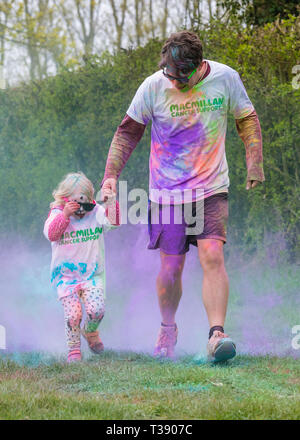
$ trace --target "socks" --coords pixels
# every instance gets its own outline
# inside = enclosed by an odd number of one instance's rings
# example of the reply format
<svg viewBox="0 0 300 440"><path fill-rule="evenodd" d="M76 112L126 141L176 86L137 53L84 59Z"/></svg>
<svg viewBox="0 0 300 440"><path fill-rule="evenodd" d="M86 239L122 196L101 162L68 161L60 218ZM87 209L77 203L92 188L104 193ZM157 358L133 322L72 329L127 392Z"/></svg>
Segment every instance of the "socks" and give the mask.
<svg viewBox="0 0 300 440"><path fill-rule="evenodd" d="M80 342L78 343L74 343L76 344L69 345L69 352L78 351L80 351L81 346Z"/></svg>
<svg viewBox="0 0 300 440"><path fill-rule="evenodd" d="M208 339L210 339L213 334L214 331L217 330L223 333L224 333L224 328L221 326L217 326L219 325L215 326L214 326L210 328L209 335Z"/></svg>
<svg viewBox="0 0 300 440"><path fill-rule="evenodd" d="M164 322L161 322L161 326L164 327L171 327L176 328L177 327L176 323L172 324L167 324L169 325L162 323Z"/></svg>
<svg viewBox="0 0 300 440"><path fill-rule="evenodd" d="M217 330L223 333L224 333L224 328L221 326L217 325L210 328L209 335L208 339L210 339L213 334L214 331ZM175 322L175 324L170 324L168 325L161 322L161 326L163 327L167 327L172 328L173 326L174 330L177 326Z"/></svg>

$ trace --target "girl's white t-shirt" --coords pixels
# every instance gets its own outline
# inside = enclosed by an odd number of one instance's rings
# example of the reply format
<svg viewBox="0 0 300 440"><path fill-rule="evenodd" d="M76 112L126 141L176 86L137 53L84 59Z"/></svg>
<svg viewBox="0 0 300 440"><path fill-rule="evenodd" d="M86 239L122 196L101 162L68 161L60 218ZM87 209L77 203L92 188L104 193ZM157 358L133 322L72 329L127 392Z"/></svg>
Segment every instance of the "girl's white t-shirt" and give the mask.
<svg viewBox="0 0 300 440"><path fill-rule="evenodd" d="M108 230L117 227L111 225L105 214L105 209L97 203L92 212L87 212L82 219L77 219L73 216L70 216L70 223L58 241L51 241L52 255L50 270L51 282L53 286L57 288L58 297L60 299L73 293L78 289L82 288L95 287L102 289L105 297L105 261L104 234ZM57 215L62 213L62 209L58 207L52 209L45 223L43 232L46 238L50 241L48 235L49 225Z"/></svg>
<svg viewBox="0 0 300 440"><path fill-rule="evenodd" d="M151 200L159 202L158 191L163 191L165 195L179 194L179 204L183 193L193 193L192 200L199 200L220 192L227 192L229 185L228 168L225 152L225 141L227 125L227 115L230 111L236 119L244 118L253 112L254 108L237 71L223 64L205 59L209 64L211 69L209 75L188 91L177 89L163 74L161 70L146 78L137 91L127 112L130 117L136 121L145 125L151 120L152 124L151 133L151 149L149 165L150 171L149 191ZM195 194L197 188L199 197Z"/></svg>

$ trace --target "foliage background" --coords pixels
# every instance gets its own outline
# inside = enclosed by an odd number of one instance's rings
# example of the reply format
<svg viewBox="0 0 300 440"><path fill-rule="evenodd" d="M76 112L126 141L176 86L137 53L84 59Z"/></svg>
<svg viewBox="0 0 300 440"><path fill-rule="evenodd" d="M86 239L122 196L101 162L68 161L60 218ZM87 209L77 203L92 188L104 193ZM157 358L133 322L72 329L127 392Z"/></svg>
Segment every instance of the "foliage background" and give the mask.
<svg viewBox="0 0 300 440"><path fill-rule="evenodd" d="M97 55L84 56L80 68L65 67L55 76L33 81L0 92L0 180L2 184L0 199L2 208L0 233L3 237L9 235L22 236L32 240L42 240L42 226L47 215L52 192L65 173L81 170L92 180L97 191L104 172L106 158L112 137L123 117L137 88L143 79L157 70L162 40L153 38L142 47ZM300 18L290 14L287 19L278 20L259 26L243 25L233 16L231 22L213 19L205 27L196 30L203 42L205 58L224 63L238 70L260 118L264 143L264 157L266 182L256 190L248 193L245 189L246 172L244 147L236 132L234 120L230 119L228 128L226 148L231 180L229 236L232 241L248 254L254 253L283 255L291 260L299 259L300 210L299 203L299 102L300 90L292 87L292 67L300 63L299 50ZM123 180L128 180L129 188L140 187L147 189L150 131L149 126L142 140L130 159L121 176Z"/></svg>

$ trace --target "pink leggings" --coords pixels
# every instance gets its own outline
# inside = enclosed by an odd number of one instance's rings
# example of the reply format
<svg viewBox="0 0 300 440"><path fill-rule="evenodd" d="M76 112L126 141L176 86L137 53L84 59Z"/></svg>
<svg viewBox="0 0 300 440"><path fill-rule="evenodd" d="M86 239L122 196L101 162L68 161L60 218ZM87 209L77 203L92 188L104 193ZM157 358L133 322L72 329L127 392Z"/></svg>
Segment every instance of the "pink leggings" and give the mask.
<svg viewBox="0 0 300 440"><path fill-rule="evenodd" d="M81 299L85 307L86 315L86 319L83 327L85 332L87 333L96 331L105 313L103 289L92 287L89 288L78 290L78 292L63 298L61 300L64 310L65 329L67 344L70 349L80 348L80 326L82 318L82 307L80 299Z"/></svg>

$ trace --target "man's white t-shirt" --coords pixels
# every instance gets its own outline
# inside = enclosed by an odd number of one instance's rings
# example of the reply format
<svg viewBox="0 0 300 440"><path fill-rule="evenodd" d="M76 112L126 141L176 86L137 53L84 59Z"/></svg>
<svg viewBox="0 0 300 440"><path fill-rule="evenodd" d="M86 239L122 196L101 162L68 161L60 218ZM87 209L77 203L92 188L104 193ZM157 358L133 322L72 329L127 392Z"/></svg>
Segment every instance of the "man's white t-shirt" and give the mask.
<svg viewBox="0 0 300 440"><path fill-rule="evenodd" d="M211 70L207 77L187 91L178 90L163 74L161 70L146 78L137 91L127 113L134 120L145 125L152 119L150 162L149 160L150 178L149 185L150 199L155 202L161 201L159 190L168 198L172 194L179 194L173 199L173 203L182 203L182 194L188 195L184 201L198 200L222 192L227 192L229 185L228 168L225 151L225 141L227 125L227 114L229 110L236 119L244 118L253 112L254 108L249 98L238 73L228 66L214 61L206 60L209 64ZM198 188L198 193L190 191Z"/></svg>
<svg viewBox="0 0 300 440"><path fill-rule="evenodd" d="M52 285L57 288L58 297L60 299L73 293L80 288L96 287L102 289L105 297L105 253L103 233L110 229L117 227L111 225L105 214L105 209L97 203L96 206L92 211L86 213L82 219L76 219L74 216L70 216L70 223L58 241L51 241L52 251L52 257L50 269L51 281ZM57 215L62 213L62 209L58 208L53 208L45 223L43 232L46 238L49 240L48 232L50 224Z"/></svg>

